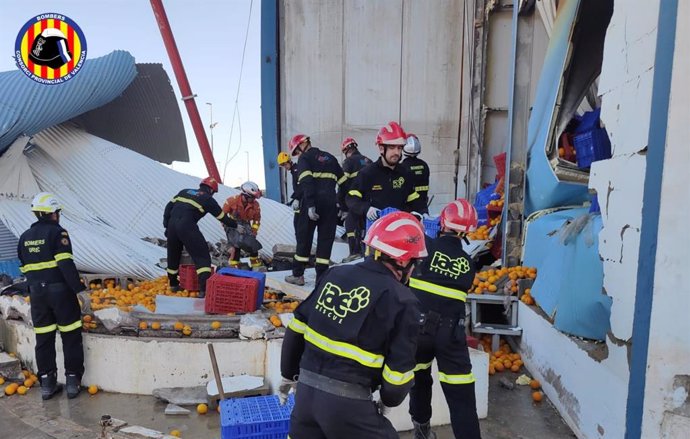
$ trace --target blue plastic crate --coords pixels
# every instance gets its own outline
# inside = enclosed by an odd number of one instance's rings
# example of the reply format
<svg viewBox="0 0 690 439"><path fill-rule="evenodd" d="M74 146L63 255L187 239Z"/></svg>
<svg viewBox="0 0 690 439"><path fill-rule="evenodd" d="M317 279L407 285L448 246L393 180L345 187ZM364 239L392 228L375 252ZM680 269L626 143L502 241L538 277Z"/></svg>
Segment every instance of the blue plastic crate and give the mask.
<svg viewBox="0 0 690 439"><path fill-rule="evenodd" d="M434 219L423 219L423 223L425 230L426 235L432 238L436 238L440 230L440 221L439 217Z"/></svg>
<svg viewBox="0 0 690 439"><path fill-rule="evenodd" d="M600 206L598 202L598 199L597 194L592 194L591 201L591 205L589 211L589 213L600 213Z"/></svg>
<svg viewBox="0 0 690 439"><path fill-rule="evenodd" d="M13 278L17 278L21 276L21 272L19 268L21 264L19 258L4 260L0 261L0 274L7 274Z"/></svg>
<svg viewBox="0 0 690 439"><path fill-rule="evenodd" d="M398 209L397 209L389 207L388 208L382 209L380 213L379 218L380 218L390 213L398 211ZM365 231L368 231L369 227L373 224L374 221L371 221L367 219L366 222L366 227Z"/></svg>
<svg viewBox="0 0 690 439"><path fill-rule="evenodd" d="M263 305L265 286L266 274L261 272L257 272L226 267L220 269L217 273L225 275L229 275L237 277L250 278L257 279L259 282L259 289L257 293L257 310Z"/></svg>
<svg viewBox="0 0 690 439"><path fill-rule="evenodd" d="M477 212L478 220L480 221L485 220L483 221L488 221L488 210L486 206L478 207L474 206Z"/></svg>
<svg viewBox="0 0 690 439"><path fill-rule="evenodd" d="M592 111L586 112L580 117L576 128L574 133L579 134L591 131L599 127L600 115L601 108L597 108Z"/></svg>
<svg viewBox="0 0 690 439"><path fill-rule="evenodd" d="M474 205L476 209L485 208L488 204L493 199L495 192L498 182L496 182L476 193ZM498 197L500 198L500 194Z"/></svg>
<svg viewBox="0 0 690 439"><path fill-rule="evenodd" d="M611 144L607 133L604 128L597 128L590 131L578 134L574 136L574 145L576 152L578 167L582 169L590 168L592 162L606 159L611 157Z"/></svg>
<svg viewBox="0 0 690 439"><path fill-rule="evenodd" d="M285 439L289 431L290 423L290 417L294 403L294 396L290 395L286 404L281 406L277 395L252 397L223 400L220 405L221 429L221 439L249 438L256 439Z"/></svg>

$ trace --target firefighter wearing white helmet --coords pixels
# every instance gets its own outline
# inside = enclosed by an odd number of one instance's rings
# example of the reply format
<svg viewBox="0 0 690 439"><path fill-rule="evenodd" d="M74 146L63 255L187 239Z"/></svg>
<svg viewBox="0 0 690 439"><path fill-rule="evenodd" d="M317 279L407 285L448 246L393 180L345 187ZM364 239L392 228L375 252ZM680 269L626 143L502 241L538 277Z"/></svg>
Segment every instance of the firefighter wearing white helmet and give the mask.
<svg viewBox="0 0 690 439"><path fill-rule="evenodd" d="M238 224L237 229L227 228L228 241L232 248L229 260L230 267L238 269L242 250L249 254L251 268L256 271L264 271L263 261L257 255L262 246L256 238L260 227L261 217L261 212L258 199L262 197L262 193L257 184L251 181L246 181L240 187L241 194L229 197L224 204L223 211L235 220Z"/></svg>
<svg viewBox="0 0 690 439"><path fill-rule="evenodd" d="M46 192L41 192L32 199L31 208L38 220L19 237L17 252L21 263L20 269L26 277L30 295L32 318L36 340L35 352L38 374L40 378L42 399L47 400L62 391L63 386L57 382L57 371L55 347L56 331L60 332L63 346L67 393L68 398L74 398L79 394L81 379L84 372L84 359L81 328L81 311L76 294L85 289L83 285L73 259L71 239L67 231L59 225L60 215L62 207L56 196Z"/></svg>
<svg viewBox="0 0 690 439"><path fill-rule="evenodd" d="M403 150L404 159L401 164L401 167L407 170L412 177L415 191L420 195L420 201L424 206L428 206L428 196L429 190L430 172L428 164L417 156L421 153L421 144L418 137L414 134L408 133L406 143Z"/></svg>

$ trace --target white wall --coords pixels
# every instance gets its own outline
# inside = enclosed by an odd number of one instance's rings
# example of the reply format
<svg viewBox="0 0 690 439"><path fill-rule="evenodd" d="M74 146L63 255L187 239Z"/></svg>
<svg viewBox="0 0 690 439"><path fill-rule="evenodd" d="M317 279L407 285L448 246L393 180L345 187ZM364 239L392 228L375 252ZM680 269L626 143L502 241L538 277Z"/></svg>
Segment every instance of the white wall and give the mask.
<svg viewBox="0 0 690 439"><path fill-rule="evenodd" d="M687 43L690 39L690 2L680 0L678 4L676 36L662 186L655 273L644 406L642 437L667 438L690 437L690 363L690 296L686 288L690 283L690 272L687 268L690 245L690 236L687 232L687 224L690 217L690 186L688 182L688 167L690 163L690 149L687 144L690 137L690 87L687 82L690 75L690 47Z"/></svg>

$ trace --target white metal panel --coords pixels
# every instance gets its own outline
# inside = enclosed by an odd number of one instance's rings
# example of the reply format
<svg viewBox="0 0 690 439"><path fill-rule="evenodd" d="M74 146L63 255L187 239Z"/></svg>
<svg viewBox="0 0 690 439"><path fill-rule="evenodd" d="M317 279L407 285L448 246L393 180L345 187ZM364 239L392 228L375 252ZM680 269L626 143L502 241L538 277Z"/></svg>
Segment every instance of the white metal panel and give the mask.
<svg viewBox="0 0 690 439"><path fill-rule="evenodd" d="M13 197L0 196L0 218L17 237L35 220L30 211L30 200L37 188L56 193L64 207L63 224L70 233L74 242L75 260L79 269L94 272L109 272L146 277L163 274L155 265L165 254L165 250L140 239L146 237L165 238L162 223L164 206L180 189L198 186L199 179L172 170L140 154L91 135L73 127L64 125L45 130L34 137L35 148L25 154L6 154L0 160L0 171L19 165L26 160L35 178L34 184L27 184ZM262 251L269 256L274 243L294 244L293 210L277 202L261 198L260 203L262 210L262 226L257 237L264 247ZM207 241L216 242L225 237L219 221L206 215L198 224ZM221 205L228 196L235 195L238 191L222 185L216 198ZM11 148L21 149L24 145L16 143Z"/></svg>
<svg viewBox="0 0 690 439"><path fill-rule="evenodd" d="M0 221L0 260L16 259L17 255L17 244L18 240L16 236L8 229L2 221Z"/></svg>

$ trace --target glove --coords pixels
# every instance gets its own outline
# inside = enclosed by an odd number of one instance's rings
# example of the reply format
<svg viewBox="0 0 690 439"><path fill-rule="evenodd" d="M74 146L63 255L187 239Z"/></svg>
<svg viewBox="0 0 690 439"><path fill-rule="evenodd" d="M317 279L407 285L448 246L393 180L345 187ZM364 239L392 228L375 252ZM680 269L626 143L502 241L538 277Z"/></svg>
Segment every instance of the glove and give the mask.
<svg viewBox="0 0 690 439"><path fill-rule="evenodd" d="M338 215L341 220L345 220L347 218L348 214L348 212L347 211L343 211L341 210Z"/></svg>
<svg viewBox="0 0 690 439"><path fill-rule="evenodd" d="M311 207L309 208L308 209L308 215L311 221L318 221L320 217L316 212L316 208L315 207Z"/></svg>
<svg viewBox="0 0 690 439"><path fill-rule="evenodd" d="M281 405L284 405L287 401L290 390L292 390L294 394L296 391L297 381L291 380L284 378L282 378L281 382L278 389L278 395Z"/></svg>
<svg viewBox="0 0 690 439"><path fill-rule="evenodd" d="M373 396L373 401L376 406L378 412L381 416L385 416L390 412L390 408L385 405L382 401L380 395L380 393L376 392Z"/></svg>
<svg viewBox="0 0 690 439"><path fill-rule="evenodd" d="M374 207L370 207L367 212L366 216L370 221L374 221L379 217L380 213L380 209L378 209Z"/></svg>
<svg viewBox="0 0 690 439"><path fill-rule="evenodd" d="M299 200L295 199L294 199L288 204L292 207L293 211L298 211L300 208L300 204Z"/></svg>

